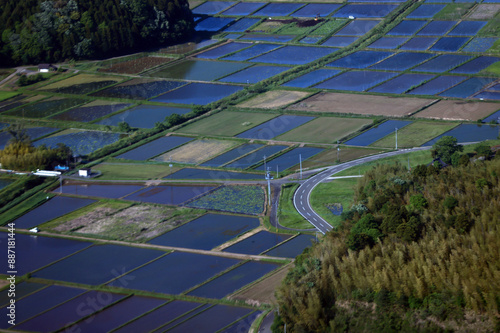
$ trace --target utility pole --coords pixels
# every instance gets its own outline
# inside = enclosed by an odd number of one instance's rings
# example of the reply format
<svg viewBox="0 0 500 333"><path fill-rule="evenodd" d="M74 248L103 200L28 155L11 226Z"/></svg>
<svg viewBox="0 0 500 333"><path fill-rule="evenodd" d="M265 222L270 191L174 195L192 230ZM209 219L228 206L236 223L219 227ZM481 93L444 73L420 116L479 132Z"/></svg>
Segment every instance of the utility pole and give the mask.
<svg viewBox="0 0 500 333"><path fill-rule="evenodd" d="M340 142L338 139L337 144L337 160L340 164L340 148L339 144Z"/></svg>
<svg viewBox="0 0 500 333"><path fill-rule="evenodd" d="M398 150L398 141L397 132L398 128L396 126L395 131L395 138L396 142L395 149Z"/></svg>
<svg viewBox="0 0 500 333"><path fill-rule="evenodd" d="M268 198L269 206L271 206L271 194L270 181L272 178L272 177L269 170L266 170L265 180L266 178L268 185Z"/></svg>
<svg viewBox="0 0 500 333"><path fill-rule="evenodd" d="M299 158L300 172L300 179L302 179L302 165L301 154L299 154Z"/></svg>

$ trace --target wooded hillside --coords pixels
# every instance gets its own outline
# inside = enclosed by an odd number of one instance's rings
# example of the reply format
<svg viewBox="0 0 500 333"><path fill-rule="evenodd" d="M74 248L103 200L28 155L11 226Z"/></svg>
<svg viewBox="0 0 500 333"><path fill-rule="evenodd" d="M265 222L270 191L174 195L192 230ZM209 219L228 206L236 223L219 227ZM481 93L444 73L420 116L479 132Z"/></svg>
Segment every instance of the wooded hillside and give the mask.
<svg viewBox="0 0 500 333"><path fill-rule="evenodd" d="M0 0L1 11L0 16L0 30L2 34L0 44L0 63L4 65L52 62L74 58L92 58L117 54L147 46L149 48L174 42L187 36L192 32L194 24L187 0L109 0L91 1L87 0L51 1L29 0Z"/></svg>

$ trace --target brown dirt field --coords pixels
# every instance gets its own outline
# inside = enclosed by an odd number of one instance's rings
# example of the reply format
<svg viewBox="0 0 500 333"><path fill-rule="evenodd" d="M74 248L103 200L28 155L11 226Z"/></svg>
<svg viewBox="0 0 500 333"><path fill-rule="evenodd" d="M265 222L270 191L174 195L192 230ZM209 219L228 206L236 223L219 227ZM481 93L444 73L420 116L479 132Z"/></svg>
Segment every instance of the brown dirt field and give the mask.
<svg viewBox="0 0 500 333"><path fill-rule="evenodd" d="M435 100L418 98L399 98L384 96L379 96L355 94L329 93L319 93L287 108L290 110L294 110L348 114L377 115L386 116L401 117L408 116L431 103Z"/></svg>
<svg viewBox="0 0 500 333"><path fill-rule="evenodd" d="M239 142L231 141L225 141L209 139L203 139L188 143L180 147L153 159L157 161L169 162L169 161L181 163L196 164L209 159L231 148L236 146Z"/></svg>
<svg viewBox="0 0 500 333"><path fill-rule="evenodd" d="M471 19L489 19L493 18L500 9L500 4L479 4L469 16L468 18Z"/></svg>
<svg viewBox="0 0 500 333"><path fill-rule="evenodd" d="M229 299L236 300L240 300L244 301L248 304L253 305L259 305L263 303L277 305L276 299L274 293L278 286L279 286L293 264L293 263L283 266L279 271L255 284L248 288L228 297Z"/></svg>
<svg viewBox="0 0 500 333"><path fill-rule="evenodd" d="M239 104L238 107L247 108L266 108L270 109L275 108L279 108L285 106L305 97L309 94L308 92L277 90L269 91L265 93L252 98L251 99Z"/></svg>
<svg viewBox="0 0 500 333"><path fill-rule="evenodd" d="M136 74L153 67L170 62L174 58L158 57L143 57L141 58L127 61L115 64L111 66L104 68L100 68L98 72L106 72L126 74Z"/></svg>
<svg viewBox="0 0 500 333"><path fill-rule="evenodd" d="M472 102L449 100L443 100L421 111L414 115L415 117L420 118L440 119L447 120L462 120L475 121L483 118L500 109L500 103L476 102Z"/></svg>

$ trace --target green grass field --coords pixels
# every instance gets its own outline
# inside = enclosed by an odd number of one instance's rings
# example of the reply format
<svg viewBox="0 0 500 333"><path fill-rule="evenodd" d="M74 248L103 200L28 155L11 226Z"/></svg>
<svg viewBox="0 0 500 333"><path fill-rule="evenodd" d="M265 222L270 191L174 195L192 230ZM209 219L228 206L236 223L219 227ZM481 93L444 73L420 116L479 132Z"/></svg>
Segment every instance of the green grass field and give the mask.
<svg viewBox="0 0 500 333"><path fill-rule="evenodd" d="M483 71L483 72L491 74L500 75L500 62L497 62L491 65ZM499 47L499 52L500 50L500 45Z"/></svg>
<svg viewBox="0 0 500 333"><path fill-rule="evenodd" d="M286 25L278 31L277 32L278 34L291 35L300 35L304 34L313 29L315 28L310 26L308 27L299 27L295 22Z"/></svg>
<svg viewBox="0 0 500 333"><path fill-rule="evenodd" d="M317 186L316 186L311 194L311 206L315 211L335 228L336 228L342 223L340 217L341 216L334 215L327 207L327 205L338 203L342 204L343 209L348 209L352 206L354 191L354 186L357 184L358 178L347 178L345 179L339 179L326 183L321 183Z"/></svg>
<svg viewBox="0 0 500 333"><path fill-rule="evenodd" d="M497 13L497 14L493 19L489 20L487 24L479 31L477 35L480 36L492 36L497 37L500 33L500 13ZM496 49L498 49L498 41L494 44L497 46Z"/></svg>
<svg viewBox="0 0 500 333"><path fill-rule="evenodd" d="M0 91L0 101L2 101L18 95L21 93L15 92Z"/></svg>
<svg viewBox="0 0 500 333"><path fill-rule="evenodd" d="M179 170L181 168L176 166L171 168L167 165L163 164L162 165L148 164L137 164L129 163L131 164L117 163L116 164L110 163L102 163L92 167L95 171L99 171L103 174L97 179L102 180L143 180L160 179L170 174Z"/></svg>
<svg viewBox="0 0 500 333"><path fill-rule="evenodd" d="M326 22L316 29L312 31L311 35L328 35L337 30L343 26L347 23L347 20L339 19L331 19Z"/></svg>
<svg viewBox="0 0 500 333"><path fill-rule="evenodd" d="M276 138L277 140L306 142L329 143L335 143L342 138L353 132L360 130L364 126L372 123L372 119L343 118L321 117L311 121Z"/></svg>
<svg viewBox="0 0 500 333"><path fill-rule="evenodd" d="M324 151L316 155L302 163L303 167L308 169L324 167L329 166L336 164L337 160L338 152L336 148L332 148ZM365 156L381 152L383 151L378 149L360 148L342 147L339 154L341 163L356 159Z"/></svg>
<svg viewBox="0 0 500 333"><path fill-rule="evenodd" d="M456 20L461 19L464 14L468 12L470 8L474 6L474 3L453 3L455 4L450 4L446 5L446 7L436 14L433 19L436 20Z"/></svg>
<svg viewBox="0 0 500 333"><path fill-rule="evenodd" d="M294 206L293 201L293 195L299 184L286 184L282 186L280 200L279 202L278 215L279 224L285 227L300 229L310 229L314 227L298 213Z"/></svg>
<svg viewBox="0 0 500 333"><path fill-rule="evenodd" d="M233 136L238 134L277 116L274 114L237 112L223 111L190 124L178 130L178 132L183 133L204 135L217 136Z"/></svg>
<svg viewBox="0 0 500 333"><path fill-rule="evenodd" d="M415 122L398 130L398 148L418 147L436 137L459 125L455 123ZM395 148L395 133L392 133L369 146L380 147Z"/></svg>

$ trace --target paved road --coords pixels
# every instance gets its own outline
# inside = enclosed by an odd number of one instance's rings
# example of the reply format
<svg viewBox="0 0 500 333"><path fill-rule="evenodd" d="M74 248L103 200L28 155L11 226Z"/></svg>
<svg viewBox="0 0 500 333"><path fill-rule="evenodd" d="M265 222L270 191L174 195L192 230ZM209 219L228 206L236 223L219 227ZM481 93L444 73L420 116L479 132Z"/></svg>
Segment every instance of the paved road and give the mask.
<svg viewBox="0 0 500 333"><path fill-rule="evenodd" d="M332 226L313 210L310 203L310 195L315 186L334 174L354 166L379 159L396 155L408 153L413 151L426 150L432 147L420 147L411 149L401 150L366 157L330 167L305 181L296 191L293 199L295 207L299 213L322 233L324 234L332 229Z"/></svg>

